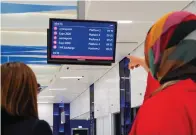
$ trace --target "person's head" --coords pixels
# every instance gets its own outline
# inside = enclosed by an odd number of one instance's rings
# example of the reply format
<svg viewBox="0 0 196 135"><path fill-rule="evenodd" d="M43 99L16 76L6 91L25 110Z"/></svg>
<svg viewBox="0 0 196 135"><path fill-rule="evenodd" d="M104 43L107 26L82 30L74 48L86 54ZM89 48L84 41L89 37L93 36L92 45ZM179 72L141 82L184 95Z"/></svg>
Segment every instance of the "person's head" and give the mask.
<svg viewBox="0 0 196 135"><path fill-rule="evenodd" d="M148 66L154 78L158 80L161 84L173 80L178 80L192 78L194 81L196 78L196 15L188 12L182 11L177 12L173 12L165 15L152 26L148 33L146 37L145 46L145 59Z"/></svg>
<svg viewBox="0 0 196 135"><path fill-rule="evenodd" d="M31 68L26 65L22 63L16 62L12 62L10 63L6 63L1 65L1 107L7 111L7 113L8 113L15 116L30 117L38 118L37 101L37 90L38 86L35 75L31 69Z"/></svg>

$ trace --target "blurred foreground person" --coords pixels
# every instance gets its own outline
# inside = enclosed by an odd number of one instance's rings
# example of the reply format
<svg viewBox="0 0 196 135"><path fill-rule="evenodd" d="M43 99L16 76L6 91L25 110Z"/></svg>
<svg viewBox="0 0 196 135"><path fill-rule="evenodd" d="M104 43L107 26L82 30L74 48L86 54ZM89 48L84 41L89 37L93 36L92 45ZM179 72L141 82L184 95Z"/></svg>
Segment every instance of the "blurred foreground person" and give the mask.
<svg viewBox="0 0 196 135"><path fill-rule="evenodd" d="M38 119L37 97L38 90L38 86L35 75L34 74L32 70L26 65L22 63L12 62L14 63L10 63L2 64L1 67L1 134L4 135L52 135L52 132L48 123L42 120Z"/></svg>
<svg viewBox="0 0 196 135"><path fill-rule="evenodd" d="M151 75L161 86L151 91L146 100L141 107L134 122L132 129L129 135L196 135L196 15L188 12L181 11L179 12L173 12L168 14L164 16L153 25L147 35L145 43L145 65L139 64L144 67ZM134 65L130 63L130 68L137 67L138 64ZM149 84L147 83L147 89Z"/></svg>

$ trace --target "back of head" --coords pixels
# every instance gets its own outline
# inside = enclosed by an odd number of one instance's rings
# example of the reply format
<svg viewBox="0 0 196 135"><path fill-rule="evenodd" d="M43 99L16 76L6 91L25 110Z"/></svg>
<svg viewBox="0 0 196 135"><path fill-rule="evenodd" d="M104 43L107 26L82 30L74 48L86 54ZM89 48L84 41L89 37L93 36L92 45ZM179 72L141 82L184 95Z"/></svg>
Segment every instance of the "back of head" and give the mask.
<svg viewBox="0 0 196 135"><path fill-rule="evenodd" d="M1 107L8 113L14 116L20 116L29 118L31 117L38 118L37 103L37 83L35 75L31 69L26 65L22 63L14 62L11 63L1 64Z"/></svg>
<svg viewBox="0 0 196 135"><path fill-rule="evenodd" d="M145 46L145 56L146 62L151 72L155 79L156 79L162 84L168 81L177 80L182 80L190 78L196 81L196 15L192 13L183 11L179 11L177 12L172 12L164 16L155 23L151 28L146 37Z"/></svg>

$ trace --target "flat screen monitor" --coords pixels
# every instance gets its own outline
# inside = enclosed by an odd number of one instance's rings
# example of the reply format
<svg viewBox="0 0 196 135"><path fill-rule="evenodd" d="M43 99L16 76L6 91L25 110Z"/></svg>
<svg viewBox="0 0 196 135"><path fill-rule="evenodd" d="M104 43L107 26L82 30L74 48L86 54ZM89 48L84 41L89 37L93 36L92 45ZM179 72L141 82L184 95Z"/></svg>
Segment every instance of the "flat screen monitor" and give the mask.
<svg viewBox="0 0 196 135"><path fill-rule="evenodd" d="M48 55L47 59L48 63L59 64L78 64L99 65L110 65L115 62L116 42L117 26L117 22L109 21L94 21L90 20L58 19L50 19L49 22L48 39L48 43L47 47Z"/></svg>

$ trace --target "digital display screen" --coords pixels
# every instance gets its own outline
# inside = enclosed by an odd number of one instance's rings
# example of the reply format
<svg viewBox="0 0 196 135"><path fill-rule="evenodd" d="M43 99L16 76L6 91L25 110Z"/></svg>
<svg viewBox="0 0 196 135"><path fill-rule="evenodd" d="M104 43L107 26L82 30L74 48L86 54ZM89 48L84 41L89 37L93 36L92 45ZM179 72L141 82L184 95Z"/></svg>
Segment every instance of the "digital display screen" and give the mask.
<svg viewBox="0 0 196 135"><path fill-rule="evenodd" d="M115 58L116 38L116 34L117 24L116 22L94 21L69 20L65 19L51 19L50 22L50 58L53 59L66 59L73 60L73 59L81 61L91 60L98 61L107 61L114 62Z"/></svg>

